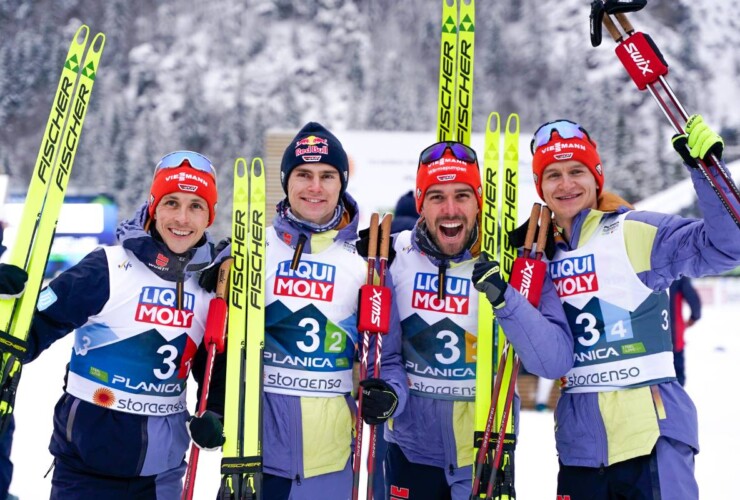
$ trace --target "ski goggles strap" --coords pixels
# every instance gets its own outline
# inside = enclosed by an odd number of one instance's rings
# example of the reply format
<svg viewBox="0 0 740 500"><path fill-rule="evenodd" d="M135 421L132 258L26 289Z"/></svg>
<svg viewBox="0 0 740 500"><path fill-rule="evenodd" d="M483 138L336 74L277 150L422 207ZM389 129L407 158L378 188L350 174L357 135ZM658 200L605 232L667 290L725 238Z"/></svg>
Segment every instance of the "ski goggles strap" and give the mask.
<svg viewBox="0 0 740 500"><path fill-rule="evenodd" d="M197 152L183 150L170 153L164 156L158 163L154 171L155 176L160 170L180 167L186 160L191 167L210 175L215 181L216 177L215 168L207 157Z"/></svg>
<svg viewBox="0 0 740 500"><path fill-rule="evenodd" d="M539 127L535 133L530 145L530 150L533 155L538 148L549 143L552 138L553 132L557 132L562 139L568 139L575 138L588 140L592 145L596 146L584 128L578 124L569 120L562 119L546 123Z"/></svg>
<svg viewBox="0 0 740 500"><path fill-rule="evenodd" d="M475 151L467 145L458 142L450 141L436 143L424 149L420 155L419 164L427 164L439 160L445 153L448 148L457 159L467 163L477 163L477 157Z"/></svg>

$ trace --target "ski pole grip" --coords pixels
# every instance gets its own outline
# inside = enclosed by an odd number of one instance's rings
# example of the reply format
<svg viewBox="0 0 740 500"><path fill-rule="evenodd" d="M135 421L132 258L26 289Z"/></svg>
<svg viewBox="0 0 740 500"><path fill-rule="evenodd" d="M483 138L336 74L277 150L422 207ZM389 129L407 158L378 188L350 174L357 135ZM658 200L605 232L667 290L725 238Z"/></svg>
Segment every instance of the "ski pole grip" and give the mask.
<svg viewBox="0 0 740 500"><path fill-rule="evenodd" d="M604 15L602 22L605 27L612 37L614 41L618 43L622 41L622 35L617 27L608 15Z"/></svg>
<svg viewBox="0 0 740 500"><path fill-rule="evenodd" d="M391 230L392 216L390 213L386 213L383 217L381 223L380 244L380 248L379 250L381 259L387 259L389 255L390 234Z"/></svg>
<svg viewBox="0 0 740 500"><path fill-rule="evenodd" d="M634 28L629 21L624 13L616 13L615 16L617 20L627 34L629 35L635 32Z"/></svg>
<svg viewBox="0 0 740 500"><path fill-rule="evenodd" d="M224 259L219 268L217 281L215 293L216 297L220 298L225 299L228 291L228 286L231 266L234 259L231 257Z"/></svg>
<svg viewBox="0 0 740 500"><path fill-rule="evenodd" d="M368 260L376 258L377 254L378 237L379 225L379 214L375 212L371 214L369 230L368 258Z"/></svg>
<svg viewBox="0 0 740 500"><path fill-rule="evenodd" d="M547 237L550 230L551 216L551 210L546 206L542 208L539 217L539 232L537 242L536 258L540 260L545 251L547 241Z"/></svg>
<svg viewBox="0 0 740 500"><path fill-rule="evenodd" d="M525 257L528 257L534 243L538 220L542 206L541 204L536 202L533 205L530 216L525 237L524 245L524 249Z"/></svg>

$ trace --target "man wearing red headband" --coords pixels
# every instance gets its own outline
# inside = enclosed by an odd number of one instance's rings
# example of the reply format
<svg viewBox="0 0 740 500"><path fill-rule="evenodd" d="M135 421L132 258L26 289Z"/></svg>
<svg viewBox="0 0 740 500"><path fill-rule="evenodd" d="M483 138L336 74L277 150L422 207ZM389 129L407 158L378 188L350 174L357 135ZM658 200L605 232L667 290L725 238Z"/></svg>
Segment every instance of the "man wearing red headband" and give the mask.
<svg viewBox="0 0 740 500"><path fill-rule="evenodd" d="M530 371L552 378L562 375L572 363L572 339L552 284L546 284L539 310L503 280L497 270L498 263L480 257L480 238L481 180L475 151L455 141L433 144L421 154L417 174L415 197L420 218L412 230L400 232L394 239L392 260L388 274L395 304L391 330L384 341L381 377L398 394L398 405L384 432L389 443L385 466L389 496L427 500L446 499L467 500L471 495L472 480L476 342L478 323L478 294L481 289L496 310L496 315ZM394 365L399 353L403 354L403 364ZM546 346L542 352L537 352L537 346ZM518 397L515 412L518 419Z"/></svg>
<svg viewBox="0 0 740 500"><path fill-rule="evenodd" d="M557 404L555 433L560 466L557 495L571 500L618 498L699 498L694 472L694 455L698 452L697 417L693 402L676 379L673 362L667 289L676 278L720 273L740 265L740 231L697 168L689 168L704 219L689 219L678 216L630 210L629 204L617 196L604 190L604 173L596 145L583 128L573 122L562 120L542 125L532 140L534 178L537 191L552 211L561 238L549 260L549 272L565 310L574 339L574 365L560 381L563 392ZM674 137L675 147L689 167L697 167L695 158L704 158L711 152L721 158L722 140L696 114L685 124L686 135Z"/></svg>
<svg viewBox="0 0 740 500"><path fill-rule="evenodd" d="M65 380L65 392L55 408L53 433L49 449L55 458L51 499L132 498L171 499L180 497L190 438L202 449L216 449L224 442L220 417L223 412L225 367L223 355L216 357L207 412L190 418L186 406L186 382L191 369L199 384L203 379L206 357L203 343L208 305L211 295L200 287L196 274L212 261L215 249L206 229L214 221L217 198L215 170L207 158L192 151L177 151L162 158L155 171L148 202L144 203L133 218L122 222L116 231L120 246L96 249L55 279L41 292L29 335L26 363L35 359L54 342L75 330L75 342Z"/></svg>

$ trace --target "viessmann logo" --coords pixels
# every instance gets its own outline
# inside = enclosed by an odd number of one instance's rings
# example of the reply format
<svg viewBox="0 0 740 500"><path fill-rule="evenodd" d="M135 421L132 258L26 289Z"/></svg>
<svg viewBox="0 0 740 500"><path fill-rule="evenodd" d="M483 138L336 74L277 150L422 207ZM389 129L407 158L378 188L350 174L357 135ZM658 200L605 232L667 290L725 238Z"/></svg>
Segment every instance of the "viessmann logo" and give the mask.
<svg viewBox="0 0 740 500"><path fill-rule="evenodd" d="M144 287L140 293L139 300L135 315L135 321L173 327L191 328L192 324L193 312L195 298L193 294L185 293L183 299L183 304L179 310L177 306L176 293L174 289L158 287Z"/></svg>
<svg viewBox="0 0 740 500"><path fill-rule="evenodd" d="M277 295L305 298L324 301L332 301L335 284L336 270L335 266L317 262L301 261L295 271L290 268L290 261L284 261L278 264L273 293Z"/></svg>
<svg viewBox="0 0 740 500"><path fill-rule="evenodd" d="M412 294L412 308L421 309L447 313L464 315L468 313L470 286L470 280L462 278L447 276L445 282L445 296L444 300L439 300L438 296L439 288L439 278L437 274L427 273L417 273L414 279L414 284Z"/></svg>
<svg viewBox="0 0 740 500"><path fill-rule="evenodd" d="M561 297L570 296L585 293L594 292L599 289L598 282L595 272L595 263L593 254L584 256L569 258L552 262L550 263L549 268L550 275L555 285L557 293Z"/></svg>

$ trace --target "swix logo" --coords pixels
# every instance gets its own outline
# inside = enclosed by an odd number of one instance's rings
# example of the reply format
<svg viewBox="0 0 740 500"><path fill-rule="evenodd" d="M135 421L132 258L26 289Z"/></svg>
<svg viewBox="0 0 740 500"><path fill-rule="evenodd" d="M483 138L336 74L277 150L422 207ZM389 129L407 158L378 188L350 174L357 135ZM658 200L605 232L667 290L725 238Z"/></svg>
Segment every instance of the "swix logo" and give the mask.
<svg viewBox="0 0 740 500"><path fill-rule="evenodd" d="M469 279L447 276L445 282L445 296L444 300L439 300L438 296L439 288L439 279L438 275L430 273L417 273L414 279L414 283L412 295L412 306L413 308L453 314L459 314L464 315L468 314L470 285Z"/></svg>
<svg viewBox="0 0 740 500"><path fill-rule="evenodd" d="M185 192L189 192L193 193L197 192L198 188L198 186L191 185L187 184L178 183L178 187L180 191Z"/></svg>
<svg viewBox="0 0 740 500"><path fill-rule="evenodd" d="M646 60L640 51L636 44L632 42L625 44L625 50L630 56L632 60L642 73L643 76L647 75L647 73L653 73L653 71L650 67L650 60Z"/></svg>
<svg viewBox="0 0 740 500"><path fill-rule="evenodd" d="M370 300L371 304L371 322L379 328L381 325L382 298L381 289L377 289L373 291L372 296Z"/></svg>
<svg viewBox="0 0 740 500"><path fill-rule="evenodd" d="M154 324L165 326L190 328L192 323L195 295L185 292L181 309L177 309L176 293L176 289L157 287L144 287L140 293L139 300L135 315L135 321Z"/></svg>
<svg viewBox="0 0 740 500"><path fill-rule="evenodd" d="M390 489L391 500L406 500L410 498L410 492L409 488L402 488L391 484Z"/></svg>
<svg viewBox="0 0 740 500"><path fill-rule="evenodd" d="M449 182L453 181L456 177L456 174L445 174L447 175L443 175L437 176L438 181L441 182Z"/></svg>
<svg viewBox="0 0 740 500"><path fill-rule="evenodd" d="M532 262L524 261L524 267L521 271L521 283L519 291L525 298L528 298L532 283L532 279L534 274L534 263Z"/></svg>
<svg viewBox="0 0 740 500"><path fill-rule="evenodd" d="M554 157L556 160L561 161L569 160L573 157L573 153L558 153L560 154L555 154Z"/></svg>
<svg viewBox="0 0 740 500"><path fill-rule="evenodd" d="M318 262L300 261L296 270L290 269L290 261L282 261L278 265L273 293L276 295L297 297L325 301L332 301L335 282L336 270L335 266Z"/></svg>
<svg viewBox="0 0 740 500"><path fill-rule="evenodd" d="M167 257L160 253L158 253L155 259L156 266L163 267L168 266L169 260Z"/></svg>
<svg viewBox="0 0 740 500"><path fill-rule="evenodd" d="M599 289L598 282L595 272L595 267L594 256L591 254L585 256L569 258L557 261L551 262L549 266L549 270L559 296L562 297L585 293L595 292Z"/></svg>

